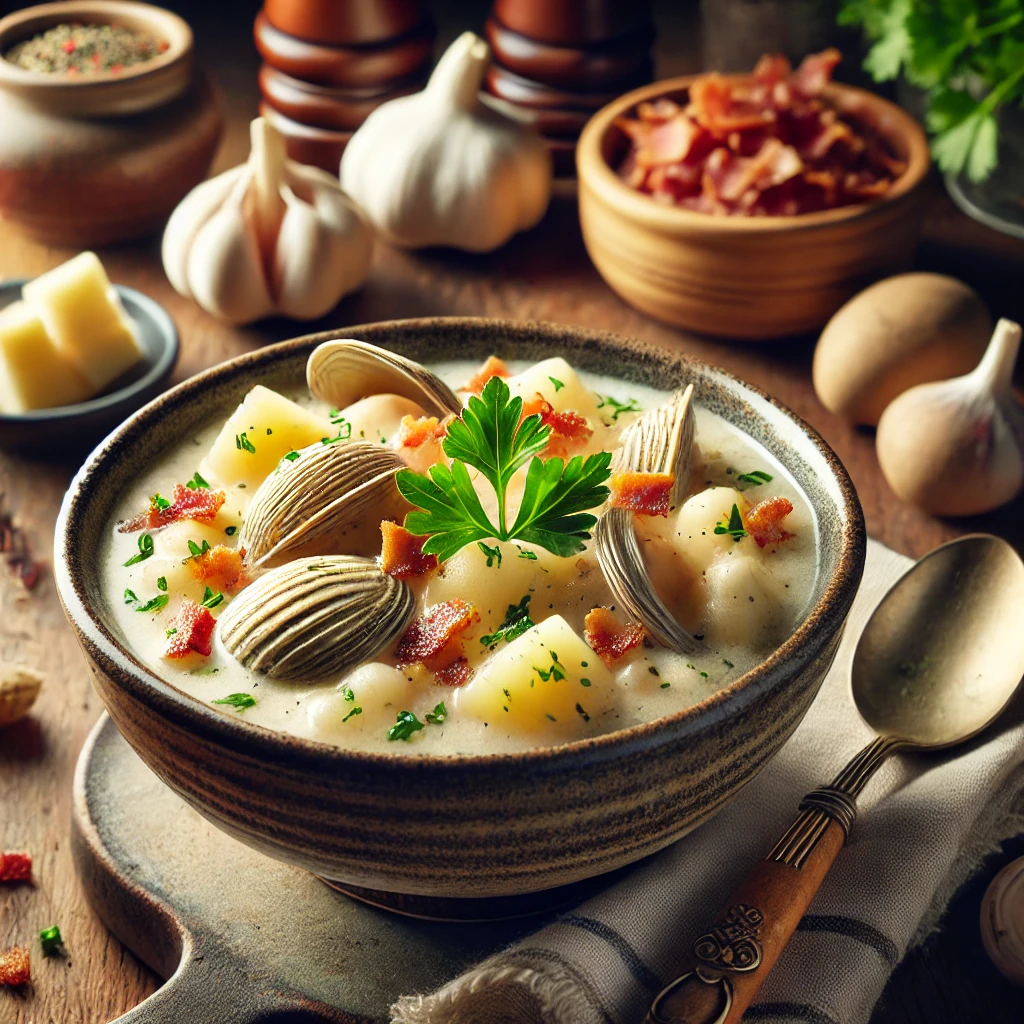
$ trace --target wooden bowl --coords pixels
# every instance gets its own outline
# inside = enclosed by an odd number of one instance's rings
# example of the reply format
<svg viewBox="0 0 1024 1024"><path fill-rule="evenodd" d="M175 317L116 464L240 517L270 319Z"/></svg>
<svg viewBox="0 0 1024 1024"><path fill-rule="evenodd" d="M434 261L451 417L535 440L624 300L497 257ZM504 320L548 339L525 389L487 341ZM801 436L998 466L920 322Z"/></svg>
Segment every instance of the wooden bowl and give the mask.
<svg viewBox="0 0 1024 1024"><path fill-rule="evenodd" d="M719 369L658 348L584 328L475 318L439 318L357 326L306 337L247 353L180 384L132 416L89 458L67 491L56 529L54 571L61 600L91 669L97 690L120 731L157 775L220 828L266 854L349 885L390 892L446 897L493 897L541 891L607 872L666 846L713 815L767 762L801 721L830 665L861 576L866 545L862 516L852 483L833 452L811 428L767 396ZM109 614L98 568L113 513L124 488L168 449L193 437L199 423L224 416L257 383L284 389L305 388L305 362L316 345L342 332L417 359L542 358L558 354L583 368L667 389L692 380L699 402L744 429L781 461L807 495L821 541L818 568L805 619L767 660L694 707L648 723L582 741L514 754L393 756L347 750L275 732L220 713L164 681L135 656Z"/></svg>
<svg viewBox="0 0 1024 1024"><path fill-rule="evenodd" d="M701 333L751 340L764 340L820 328L846 300L876 279L908 268L919 237L923 218L922 187L931 160L924 132L907 112L871 92L834 83L825 96L844 113L874 129L908 167L886 195L877 202L790 217L717 217L661 204L622 183L611 166L624 152L625 139L613 121L647 99L684 95L692 76L655 83L628 93L598 112L583 130L576 149L580 220L587 251L604 280L628 303L660 320Z"/></svg>

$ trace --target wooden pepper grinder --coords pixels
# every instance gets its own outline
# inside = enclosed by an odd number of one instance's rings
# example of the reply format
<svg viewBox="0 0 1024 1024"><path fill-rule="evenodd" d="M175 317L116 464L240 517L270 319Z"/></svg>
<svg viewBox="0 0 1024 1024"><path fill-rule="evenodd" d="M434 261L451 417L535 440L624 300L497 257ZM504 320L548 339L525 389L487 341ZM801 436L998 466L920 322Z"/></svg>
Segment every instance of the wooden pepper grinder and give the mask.
<svg viewBox="0 0 1024 1024"><path fill-rule="evenodd" d="M495 0L485 31L495 57L485 82L487 91L501 103L515 106L518 118L532 124L546 138L554 156L556 175L575 176L575 144L582 128L593 113L625 91L652 80L651 47L654 39L649 0Z"/></svg>
<svg viewBox="0 0 1024 1024"><path fill-rule="evenodd" d="M424 0L266 0L254 24L255 43L264 62L258 75L261 94L260 111L284 136L290 158L337 174L341 155L350 137L372 111L387 100L421 90L429 74L435 29Z"/></svg>

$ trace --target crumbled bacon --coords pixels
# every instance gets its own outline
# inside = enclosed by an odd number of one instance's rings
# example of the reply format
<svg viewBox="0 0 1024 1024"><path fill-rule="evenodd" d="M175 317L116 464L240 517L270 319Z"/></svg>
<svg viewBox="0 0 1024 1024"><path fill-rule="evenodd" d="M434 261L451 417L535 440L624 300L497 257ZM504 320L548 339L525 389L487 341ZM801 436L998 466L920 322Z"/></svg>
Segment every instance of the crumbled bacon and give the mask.
<svg viewBox="0 0 1024 1024"><path fill-rule="evenodd" d="M666 97L639 104L633 116L617 118L616 124L631 143L617 170L625 184L651 195L656 201L714 215L792 215L868 201L885 194L906 168L867 127L842 117L824 95L840 53L832 49L807 57L795 72L784 56L762 56L749 80L735 81L714 72L701 76L690 85L685 105Z"/></svg>
<svg viewBox="0 0 1024 1024"><path fill-rule="evenodd" d="M611 503L614 507L625 508L641 515L654 516L667 516L670 510L671 491L675 480L673 473L657 473L622 472L613 474L610 481Z"/></svg>
<svg viewBox="0 0 1024 1024"><path fill-rule="evenodd" d="M232 593L237 592L250 582L244 564L245 549L235 549L219 544L188 560L189 571L197 581L209 585L215 589Z"/></svg>
<svg viewBox="0 0 1024 1024"><path fill-rule="evenodd" d="M32 881L32 858L30 854L23 852L10 852L6 853L0 852L0 883L27 883Z"/></svg>
<svg viewBox="0 0 1024 1024"><path fill-rule="evenodd" d="M28 949L23 947L12 947L0 953L0 986L16 987L28 984L31 980L30 953Z"/></svg>
<svg viewBox="0 0 1024 1024"><path fill-rule="evenodd" d="M780 543L794 536L785 530L782 524L786 517L792 512L794 507L791 501L784 497L779 496L766 499L753 507L743 516L746 529L761 549L770 543Z"/></svg>
<svg viewBox="0 0 1024 1024"><path fill-rule="evenodd" d="M431 440L441 440L447 435L447 424L439 424L437 417L422 417L416 418L410 415L405 415L401 422L398 438L398 446L416 448Z"/></svg>
<svg viewBox="0 0 1024 1024"><path fill-rule="evenodd" d="M142 529L156 529L181 520L191 520L209 522L215 518L226 501L226 494L222 491L214 491L204 488L189 488L179 484L175 486L172 502L165 508L160 508L155 501L151 503L149 510L133 517L121 523L118 528L120 532L132 532Z"/></svg>
<svg viewBox="0 0 1024 1024"><path fill-rule="evenodd" d="M568 457L573 451L582 447L593 434L593 430L584 416L572 410L556 412L553 406L539 393L523 404L522 418L539 413L543 425L547 426L550 432L545 454L549 456Z"/></svg>
<svg viewBox="0 0 1024 1024"><path fill-rule="evenodd" d="M186 657L194 652L207 658L212 652L212 639L216 621L208 609L186 598L177 616L171 621L170 627L175 631L169 635L165 656L171 659L178 659Z"/></svg>
<svg viewBox="0 0 1024 1024"><path fill-rule="evenodd" d="M457 598L433 606L425 614L414 620L399 641L395 653L396 660L401 665L423 663L443 685L458 686L467 681L470 674L468 663L460 668L457 663L466 660L463 655L461 634L480 618L472 604Z"/></svg>
<svg viewBox="0 0 1024 1024"><path fill-rule="evenodd" d="M422 549L427 537L414 535L396 523L386 520L381 522L382 543L381 568L384 573L401 580L422 575L436 569L439 563L434 554L424 554Z"/></svg>
<svg viewBox="0 0 1024 1024"><path fill-rule="evenodd" d="M455 660L444 666L433 670L435 679L438 684L455 688L464 685L472 675L472 670L466 657L460 655Z"/></svg>
<svg viewBox="0 0 1024 1024"><path fill-rule="evenodd" d="M627 652L643 643L645 634L644 627L638 622L620 624L617 618L609 609L600 606L592 609L587 615L585 621L585 639L588 644L609 668Z"/></svg>
<svg viewBox="0 0 1024 1024"><path fill-rule="evenodd" d="M492 354L467 383L461 390L473 394L480 394L489 380L495 376L505 378L510 376L510 372L504 361Z"/></svg>

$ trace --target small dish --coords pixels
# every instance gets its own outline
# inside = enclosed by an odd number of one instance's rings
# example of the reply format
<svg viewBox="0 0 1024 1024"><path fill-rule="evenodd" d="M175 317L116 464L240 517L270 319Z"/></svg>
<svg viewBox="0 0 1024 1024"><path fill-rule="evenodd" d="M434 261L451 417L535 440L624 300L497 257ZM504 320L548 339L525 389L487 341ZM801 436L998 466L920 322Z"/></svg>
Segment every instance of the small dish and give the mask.
<svg viewBox="0 0 1024 1024"><path fill-rule="evenodd" d="M154 300L130 287L114 285L126 309L139 328L138 335L143 354L143 360L103 394L82 403L9 415L0 413L0 448L28 454L39 453L81 454L138 408L159 394L165 387L175 367L179 350L178 334L170 315ZM0 283L0 310L18 300L25 280L17 279Z"/></svg>
<svg viewBox="0 0 1024 1024"><path fill-rule="evenodd" d="M909 267L923 222L922 187L931 161L924 131L907 112L871 92L833 83L827 87L824 97L851 119L873 128L907 166L889 191L873 203L793 216L719 217L659 203L622 182L613 169L625 147L625 137L614 122L642 102L665 96L682 99L694 78L690 76L657 82L628 93L599 111L582 131L576 150L580 218L586 250L603 278L627 302L658 320L706 334L749 340L766 340L820 328L845 301L872 281ZM726 76L726 82L750 79L746 76Z"/></svg>

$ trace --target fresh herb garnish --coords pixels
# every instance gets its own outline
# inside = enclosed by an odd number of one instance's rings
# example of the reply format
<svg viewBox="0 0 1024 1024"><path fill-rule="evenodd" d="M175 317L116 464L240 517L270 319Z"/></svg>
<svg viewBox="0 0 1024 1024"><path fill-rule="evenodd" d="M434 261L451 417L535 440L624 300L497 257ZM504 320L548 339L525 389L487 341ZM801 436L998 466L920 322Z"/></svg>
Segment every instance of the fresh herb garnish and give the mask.
<svg viewBox="0 0 1024 1024"><path fill-rule="evenodd" d="M745 483L754 486L758 486L773 481L773 476L760 470L755 470L750 472L741 474L737 476L737 481Z"/></svg>
<svg viewBox="0 0 1024 1024"><path fill-rule="evenodd" d="M296 461L300 456L299 452L293 450L286 453L281 459L291 462Z"/></svg>
<svg viewBox="0 0 1024 1024"><path fill-rule="evenodd" d="M425 716L427 722L433 724L442 724L448 716L448 712L445 704L442 700L435 707L432 712L427 713Z"/></svg>
<svg viewBox="0 0 1024 1024"><path fill-rule="evenodd" d="M537 560L538 556L535 551L525 550L517 545L519 552L518 558L530 560Z"/></svg>
<svg viewBox="0 0 1024 1024"><path fill-rule="evenodd" d="M203 539L201 546L189 538L187 543L190 554L190 558L183 560L186 562L194 558L200 557L211 549L209 542Z"/></svg>
<svg viewBox="0 0 1024 1024"><path fill-rule="evenodd" d="M552 664L550 668L544 669L533 666L534 670L538 675L542 681L546 681L553 680L557 682L562 681L566 678L566 671L564 665L560 664L556 651L549 651L552 660Z"/></svg>
<svg viewBox="0 0 1024 1024"><path fill-rule="evenodd" d="M472 396L461 417L451 421L442 449L452 461L450 468L442 462L431 467L428 478L405 468L396 475L397 488L417 509L406 516L405 527L414 535L429 536L422 549L444 561L473 541L520 539L546 548L565 557L582 551L597 517L584 511L602 504L610 492L603 484L610 474L611 453L603 452L586 457L576 456L565 464L560 457L543 461L537 457L545 447L550 432L537 413L521 420L522 398L512 398L507 384L496 376L487 383L480 397ZM478 497L467 467L475 468L489 481L497 496L498 524L492 524ZM515 521L509 527L505 493L513 474L528 464L524 492Z"/></svg>
<svg viewBox="0 0 1024 1024"><path fill-rule="evenodd" d="M354 691L349 687L347 686L342 689L342 693L343 699L347 702L354 702L355 698Z"/></svg>
<svg viewBox="0 0 1024 1024"><path fill-rule="evenodd" d="M630 398L624 402L618 400L611 396L605 396L597 395L600 400L597 407L600 408L609 407L613 410L611 414L611 421L616 422L620 414L631 412L640 412L641 410L635 398Z"/></svg>
<svg viewBox="0 0 1024 1024"><path fill-rule="evenodd" d="M220 605L224 599L223 593L213 591L209 586L205 586L203 598L201 602L201 606L211 610Z"/></svg>
<svg viewBox="0 0 1024 1024"><path fill-rule="evenodd" d="M58 952L63 945L63 941L59 927L55 925L41 931L39 935L42 951L44 956L49 956Z"/></svg>
<svg viewBox="0 0 1024 1024"><path fill-rule="evenodd" d="M500 568L502 557L502 552L498 546L491 547L487 545L482 541L478 541L478 547L486 557L488 568L492 567L496 560L497 568Z"/></svg>
<svg viewBox="0 0 1024 1024"><path fill-rule="evenodd" d="M236 448L255 455L256 449L252 442L248 439L247 432L243 432L239 435L235 435Z"/></svg>
<svg viewBox="0 0 1024 1024"><path fill-rule="evenodd" d="M737 505L733 504L727 523L716 523L714 530L714 535L731 535L736 542L748 535L744 527L742 517Z"/></svg>
<svg viewBox="0 0 1024 1024"><path fill-rule="evenodd" d="M134 556L125 562L123 566L128 567L141 562L152 556L154 552L154 544L151 535L143 533L139 538L138 543L139 553Z"/></svg>
<svg viewBox="0 0 1024 1024"><path fill-rule="evenodd" d="M521 635L534 625L529 613L528 608L532 595L526 594L518 604L508 606L504 622L493 634L482 636L479 641L486 646L492 646L503 640L509 643Z"/></svg>
<svg viewBox="0 0 1024 1024"><path fill-rule="evenodd" d="M224 531L227 536L234 536L237 531L237 527L233 525L226 527Z"/></svg>
<svg viewBox="0 0 1024 1024"><path fill-rule="evenodd" d="M135 610L140 613L159 613L169 602L169 594L161 594L154 597L150 600Z"/></svg>
<svg viewBox="0 0 1024 1024"><path fill-rule="evenodd" d="M404 710L398 713L396 723L388 730L388 741L404 740L408 741L414 733L424 728L424 724L420 722L414 713Z"/></svg>
<svg viewBox="0 0 1024 1024"><path fill-rule="evenodd" d="M131 589L125 588L123 596L125 604L135 604L138 599L135 593Z"/></svg>
<svg viewBox="0 0 1024 1024"><path fill-rule="evenodd" d="M239 712L256 705L257 701L251 694L245 693L233 693L224 698L213 701L212 703L220 705L227 705L233 707Z"/></svg>
<svg viewBox="0 0 1024 1024"><path fill-rule="evenodd" d="M171 507L171 502L158 493L156 493L151 498L151 506L158 511L163 511Z"/></svg>
<svg viewBox="0 0 1024 1024"><path fill-rule="evenodd" d="M584 709L580 703L576 703L575 709L585 722L590 722L590 716Z"/></svg>
<svg viewBox="0 0 1024 1024"><path fill-rule="evenodd" d="M552 382L556 393L564 387L564 383L557 379L550 375L548 379Z"/></svg>
<svg viewBox="0 0 1024 1024"><path fill-rule="evenodd" d="M669 688L671 684L668 682L664 682L660 684L660 688L663 689Z"/></svg>
<svg viewBox="0 0 1024 1024"><path fill-rule="evenodd" d="M168 588L166 577L162 576L157 579L157 588L161 591L166 592Z"/></svg>
<svg viewBox="0 0 1024 1024"><path fill-rule="evenodd" d="M362 714L362 707L358 705L354 705L342 719L342 723L347 722L351 718Z"/></svg>
<svg viewBox="0 0 1024 1024"><path fill-rule="evenodd" d="M589 678L583 677L580 679L580 683L583 687L588 688L591 686L591 682Z"/></svg>
<svg viewBox="0 0 1024 1024"><path fill-rule="evenodd" d="M171 627L165 631L165 636L169 637L177 633L178 631L176 627Z"/></svg>
<svg viewBox="0 0 1024 1024"><path fill-rule="evenodd" d="M186 484L187 489L209 489L210 485L200 474L197 470Z"/></svg>

